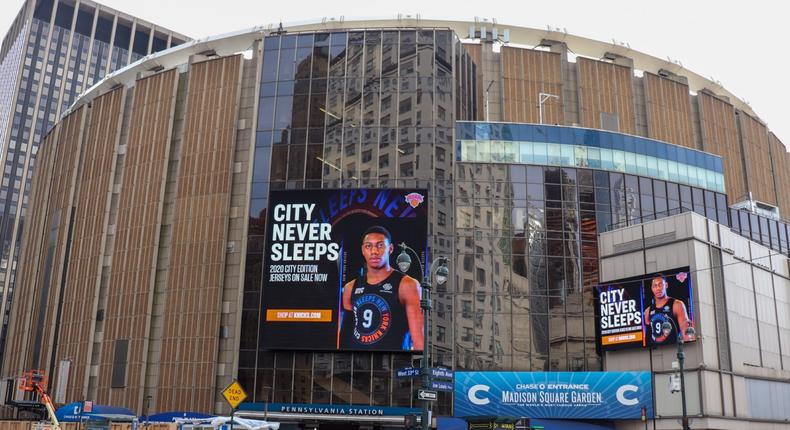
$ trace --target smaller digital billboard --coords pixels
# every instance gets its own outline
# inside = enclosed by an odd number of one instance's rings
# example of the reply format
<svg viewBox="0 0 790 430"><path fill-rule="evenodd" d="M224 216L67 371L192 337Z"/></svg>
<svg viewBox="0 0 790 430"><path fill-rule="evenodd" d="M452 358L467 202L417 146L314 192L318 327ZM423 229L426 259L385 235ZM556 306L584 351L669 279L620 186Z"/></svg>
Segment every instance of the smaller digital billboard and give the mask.
<svg viewBox="0 0 790 430"><path fill-rule="evenodd" d="M488 416L555 419L640 419L643 406L648 417L652 417L652 390L651 373L639 371L619 372L467 372L459 371L455 373L454 417Z"/></svg>
<svg viewBox="0 0 790 430"><path fill-rule="evenodd" d="M646 274L642 276L619 280L599 285L596 289L596 313L598 338L602 351L633 347L649 347L676 343L679 335L683 334L685 342L695 341L695 336L685 335L688 327L694 327L693 298L692 282L688 266L663 272Z"/></svg>
<svg viewBox="0 0 790 430"><path fill-rule="evenodd" d="M266 245L263 264L263 290L262 347L267 349L413 351L423 349L423 314L420 306L421 288L420 262L424 265L427 257L427 194L425 189L319 189L315 190L278 190L270 192ZM401 272L396 262L402 242L414 251L410 256L413 262L407 272Z"/></svg>

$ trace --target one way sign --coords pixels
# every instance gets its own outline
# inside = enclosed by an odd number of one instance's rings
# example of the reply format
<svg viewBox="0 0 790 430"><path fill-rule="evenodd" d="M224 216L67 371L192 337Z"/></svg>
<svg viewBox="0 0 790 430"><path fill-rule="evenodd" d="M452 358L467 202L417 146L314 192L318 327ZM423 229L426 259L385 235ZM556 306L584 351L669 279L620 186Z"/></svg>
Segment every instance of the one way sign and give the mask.
<svg viewBox="0 0 790 430"><path fill-rule="evenodd" d="M430 401L436 401L438 397L437 391L424 389L420 389L418 390L418 394L417 396L419 400Z"/></svg>

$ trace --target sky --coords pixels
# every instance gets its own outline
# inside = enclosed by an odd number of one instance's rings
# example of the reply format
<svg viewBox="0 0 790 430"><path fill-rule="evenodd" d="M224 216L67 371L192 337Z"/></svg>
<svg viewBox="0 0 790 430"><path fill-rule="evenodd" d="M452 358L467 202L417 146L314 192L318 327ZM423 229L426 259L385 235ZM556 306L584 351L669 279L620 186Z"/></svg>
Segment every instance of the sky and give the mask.
<svg viewBox="0 0 790 430"><path fill-rule="evenodd" d="M528 0L502 0L485 4L475 1L419 0L338 0L332 1L220 0L97 0L103 4L195 38L219 34L260 25L319 22L323 17L350 20L372 18L395 18L399 14L418 15L424 19L472 20L476 17L494 19L503 27L508 25L545 29L548 25L566 29L568 33L607 42L628 43L632 49L664 59L670 58L702 76L715 79L731 92L748 103L757 114L786 145L790 146L790 88L786 75L790 67L790 56L787 52L790 30L787 19L790 14L790 2L771 0L734 1L730 0L641 1L637 0L546 0L539 2ZM5 33L22 4L23 0L0 0L0 32Z"/></svg>

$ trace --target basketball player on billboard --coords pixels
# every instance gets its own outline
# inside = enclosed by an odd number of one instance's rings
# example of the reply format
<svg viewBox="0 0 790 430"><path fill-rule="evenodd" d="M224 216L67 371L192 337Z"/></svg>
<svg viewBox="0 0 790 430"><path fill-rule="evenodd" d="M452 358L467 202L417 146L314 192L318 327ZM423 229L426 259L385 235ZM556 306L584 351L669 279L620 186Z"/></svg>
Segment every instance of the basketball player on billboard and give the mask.
<svg viewBox="0 0 790 430"><path fill-rule="evenodd" d="M391 267L390 256L394 249L389 231L382 226L373 226L364 231L361 249L365 262L365 271L361 276L345 284L343 288L342 303L344 314L341 330L341 347L345 349L408 350L423 350L423 315L420 306L420 285L417 280ZM354 321L345 321L350 315Z"/></svg>
<svg viewBox="0 0 790 430"><path fill-rule="evenodd" d="M678 333L682 333L684 342L695 341L694 336L686 334L687 328L693 324L688 315L685 303L680 299L674 298L667 295L668 283L662 275L658 275L651 280L651 289L653 297L650 305L645 309L643 322L648 325L648 345L654 345L673 344L677 342ZM669 322L672 330L666 330L662 327L664 322ZM682 283L688 275L683 271L683 280L679 279Z"/></svg>

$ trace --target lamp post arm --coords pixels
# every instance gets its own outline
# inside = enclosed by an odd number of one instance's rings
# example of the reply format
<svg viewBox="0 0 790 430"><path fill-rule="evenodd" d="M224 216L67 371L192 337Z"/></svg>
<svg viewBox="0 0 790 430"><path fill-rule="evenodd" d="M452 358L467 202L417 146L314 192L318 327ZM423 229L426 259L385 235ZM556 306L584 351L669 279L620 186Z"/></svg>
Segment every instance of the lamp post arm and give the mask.
<svg viewBox="0 0 790 430"><path fill-rule="evenodd" d="M429 271L427 275L429 278L434 276L438 270L441 265L444 264L446 265L449 261L447 257L440 256L440 257L435 258L433 262L431 264Z"/></svg>
<svg viewBox="0 0 790 430"><path fill-rule="evenodd" d="M415 258L420 269L420 274L423 278L427 276L424 271L424 267L422 263L418 253L404 242L398 244L402 251L406 252L410 252Z"/></svg>

